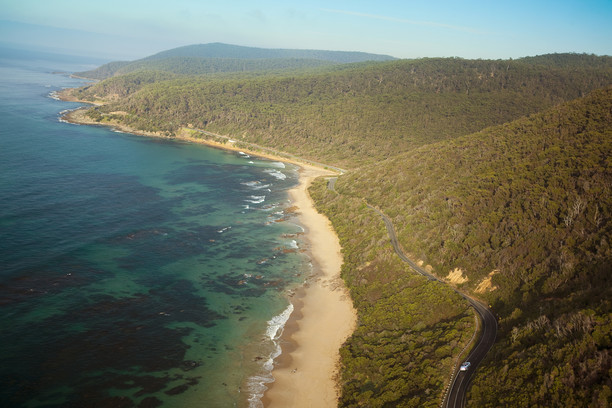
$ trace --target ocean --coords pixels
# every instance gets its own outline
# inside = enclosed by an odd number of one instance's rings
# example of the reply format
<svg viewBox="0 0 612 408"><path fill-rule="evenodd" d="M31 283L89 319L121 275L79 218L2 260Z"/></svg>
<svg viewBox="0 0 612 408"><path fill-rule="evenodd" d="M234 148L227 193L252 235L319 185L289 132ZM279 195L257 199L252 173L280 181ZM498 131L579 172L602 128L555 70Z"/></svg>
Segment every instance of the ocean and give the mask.
<svg viewBox="0 0 612 408"><path fill-rule="evenodd" d="M310 259L300 250L302 229L285 209L291 206L286 192L299 181L296 166L188 143L130 135L102 127L76 125L60 121L61 112L81 105L54 99L54 91L86 84L66 74L94 67L85 60L24 53L0 56L0 342L0 399L5 407L258 407L266 382L271 381L272 358L278 354L278 337L291 311L290 295L311 273Z"/></svg>

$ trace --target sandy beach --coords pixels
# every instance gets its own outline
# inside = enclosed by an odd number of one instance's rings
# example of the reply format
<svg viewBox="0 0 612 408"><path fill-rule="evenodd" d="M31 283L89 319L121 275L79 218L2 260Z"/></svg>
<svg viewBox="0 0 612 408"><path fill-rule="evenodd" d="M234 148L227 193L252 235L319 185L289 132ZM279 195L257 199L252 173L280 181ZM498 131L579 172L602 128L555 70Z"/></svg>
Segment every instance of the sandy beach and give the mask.
<svg viewBox="0 0 612 408"><path fill-rule="evenodd" d="M292 299L294 311L286 325L281 339L282 355L278 357L272 374L275 379L263 396L262 401L266 408L324 408L337 406L339 391L337 380L339 365L339 348L354 330L356 323L356 312L344 283L340 277L340 270L343 260L339 241L328 219L317 211L306 189L316 177L337 174L328 170L284 157L236 147L207 140L179 136L175 139L199 143L227 150L243 150L248 153L274 160L291 162L300 166L299 185L289 191L290 198L297 211L299 222L305 230L304 236L307 248L312 260L314 276ZM81 108L65 114L62 119L76 124L99 125L84 114L87 109ZM139 134L145 136L164 137L158 134L138 131L127 126L105 123L104 125L129 133Z"/></svg>
<svg viewBox="0 0 612 408"><path fill-rule="evenodd" d="M121 132L144 136L154 137L207 145L208 146L225 150L236 151L242 151L249 154L272 160L288 162L302 166L308 166L315 170L320 168L323 172L319 175L329 174L322 169L324 165L273 149L242 141L230 141L229 137L206 132L201 133L202 137L194 137L190 130L194 130L184 128L178 131L172 136L166 136L159 132L151 132L139 130L129 126L114 121L110 122L97 122L90 118L86 113L89 107L81 107L62 114L61 120L74 124L98 126L106 126ZM77 100L69 96L68 92L59 92L58 98L65 101L86 103L91 105L91 103L86 101ZM338 168L330 167L338 172L344 172L344 170ZM213 134L219 141L209 138ZM204 133L209 135L207 138ZM196 131L197 134L202 131Z"/></svg>
<svg viewBox="0 0 612 408"><path fill-rule="evenodd" d="M279 358L272 374L276 380L269 387L262 400L266 408L279 408L336 407L339 395L336 378L339 364L339 348L352 332L356 323L356 314L344 283L339 276L342 263L341 248L337 237L328 219L317 212L306 190L314 178L330 173L312 166L302 166L299 185L290 191L290 196L294 205L298 207L298 216L301 224L305 229L305 234L316 275L313 281L309 282L293 301L295 310L287 324L282 339L283 354Z"/></svg>

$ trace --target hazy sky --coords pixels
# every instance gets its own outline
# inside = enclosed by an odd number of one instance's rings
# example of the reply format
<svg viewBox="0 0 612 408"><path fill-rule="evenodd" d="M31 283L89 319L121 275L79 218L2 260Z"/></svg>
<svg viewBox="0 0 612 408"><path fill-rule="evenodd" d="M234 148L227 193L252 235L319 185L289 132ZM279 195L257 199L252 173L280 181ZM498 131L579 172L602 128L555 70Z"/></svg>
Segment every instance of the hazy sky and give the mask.
<svg viewBox="0 0 612 408"><path fill-rule="evenodd" d="M114 59L137 59L166 49L192 44L215 42L270 48L296 48L359 51L386 54L401 58L457 56L467 58L512 58L556 52L579 52L612 55L612 0L560 0L552 1L530 0L470 0L440 1L436 0L316 1L172 0L0 0L0 43L15 43L38 48L52 47L59 50Z"/></svg>

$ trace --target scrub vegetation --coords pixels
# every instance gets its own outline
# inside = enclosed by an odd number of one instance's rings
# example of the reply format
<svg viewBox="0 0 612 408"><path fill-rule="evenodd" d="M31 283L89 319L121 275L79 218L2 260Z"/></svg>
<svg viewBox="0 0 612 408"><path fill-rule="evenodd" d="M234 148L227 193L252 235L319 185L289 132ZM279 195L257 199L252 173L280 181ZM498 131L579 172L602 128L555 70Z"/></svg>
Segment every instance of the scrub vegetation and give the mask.
<svg viewBox="0 0 612 408"><path fill-rule="evenodd" d="M378 207L393 220L402 248L416 261L421 261L442 279L455 272L454 286L489 303L499 319L498 340L472 380L469 407L608 406L612 398L612 318L610 272L612 268L612 58L589 55L557 54L510 60L427 59L309 65L240 71L230 67L196 75L185 68L194 66L185 55L168 55L151 65L74 91L75 98L106 103L90 109L89 116L101 123L121 122L136 129L160 132L171 137L185 128L199 129L282 150L306 158L351 170L338 178L333 192L322 179L314 183L310 191L318 209L329 217L341 241L345 261L342 272L358 312L358 328L342 348L341 407L438 407L455 361L474 333L474 315L466 302L449 287L415 274L394 254L381 218L365 204Z"/></svg>

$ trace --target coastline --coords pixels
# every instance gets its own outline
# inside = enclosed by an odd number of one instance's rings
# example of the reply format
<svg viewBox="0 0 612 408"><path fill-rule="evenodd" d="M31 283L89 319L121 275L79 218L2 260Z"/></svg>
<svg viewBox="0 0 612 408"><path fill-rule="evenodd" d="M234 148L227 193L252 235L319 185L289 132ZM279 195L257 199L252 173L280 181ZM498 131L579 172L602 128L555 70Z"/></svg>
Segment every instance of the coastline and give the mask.
<svg viewBox="0 0 612 408"><path fill-rule="evenodd" d="M230 142L223 143L208 139L190 136L188 132L183 131L179 131L177 135L171 137L163 135L159 132L149 132L140 130L115 122L96 122L84 114L89 107L80 107L75 109L66 111L61 113L60 120L69 123L80 125L102 126L111 128L117 131L136 135L160 138L164 139L202 144L207 146L224 150L235 151L241 151L246 153L275 161L281 161L294 164L301 167L305 166L320 170L327 174L344 173L345 170L332 167L328 170L323 169L324 165L317 166L318 163L311 162L307 160L303 160L291 155L284 155L280 152L276 155L272 149L262 147L272 153L264 152L259 149L242 146L237 146ZM98 106L101 104L83 101L68 97L63 93L58 93L58 98L63 101L85 103L91 105ZM238 142L243 144L246 142Z"/></svg>
<svg viewBox="0 0 612 408"><path fill-rule="evenodd" d="M292 163L299 167L299 184L288 192L293 205L297 207L297 216L300 224L304 229L304 238L313 266L314 277L298 290L291 300L294 310L287 322L280 340L282 353L275 361L272 373L275 382L269 383L261 401L266 408L277 408L336 407L338 402L339 390L337 380L339 373L339 348L355 329L357 316L346 287L340 276L340 269L343 262L339 240L327 217L317 212L308 193L308 187L315 178L337 173L310 164L278 155L264 153L260 151L182 135L170 139L202 144L226 150L238 151L273 160ZM138 131L129 127L115 123L98 123L85 115L86 106L63 113L61 120L76 124L110 127L122 132L152 137L169 138L158 133ZM63 93L58 96L63 100L69 100ZM84 102L72 99L71 102Z"/></svg>
<svg viewBox="0 0 612 408"><path fill-rule="evenodd" d="M336 407L338 403L339 391L337 379L339 368L339 348L354 330L356 323L356 312L344 283L340 277L340 269L343 261L339 241L328 219L323 215L317 212L307 191L310 183L317 177L331 173L314 167L301 165L299 185L289 192L293 205L298 207L298 218L305 231L305 238L311 254L315 277L298 292L293 301L295 310L286 325L281 341L282 355L277 359L272 375L275 379L261 399L266 408L279 408Z"/></svg>

